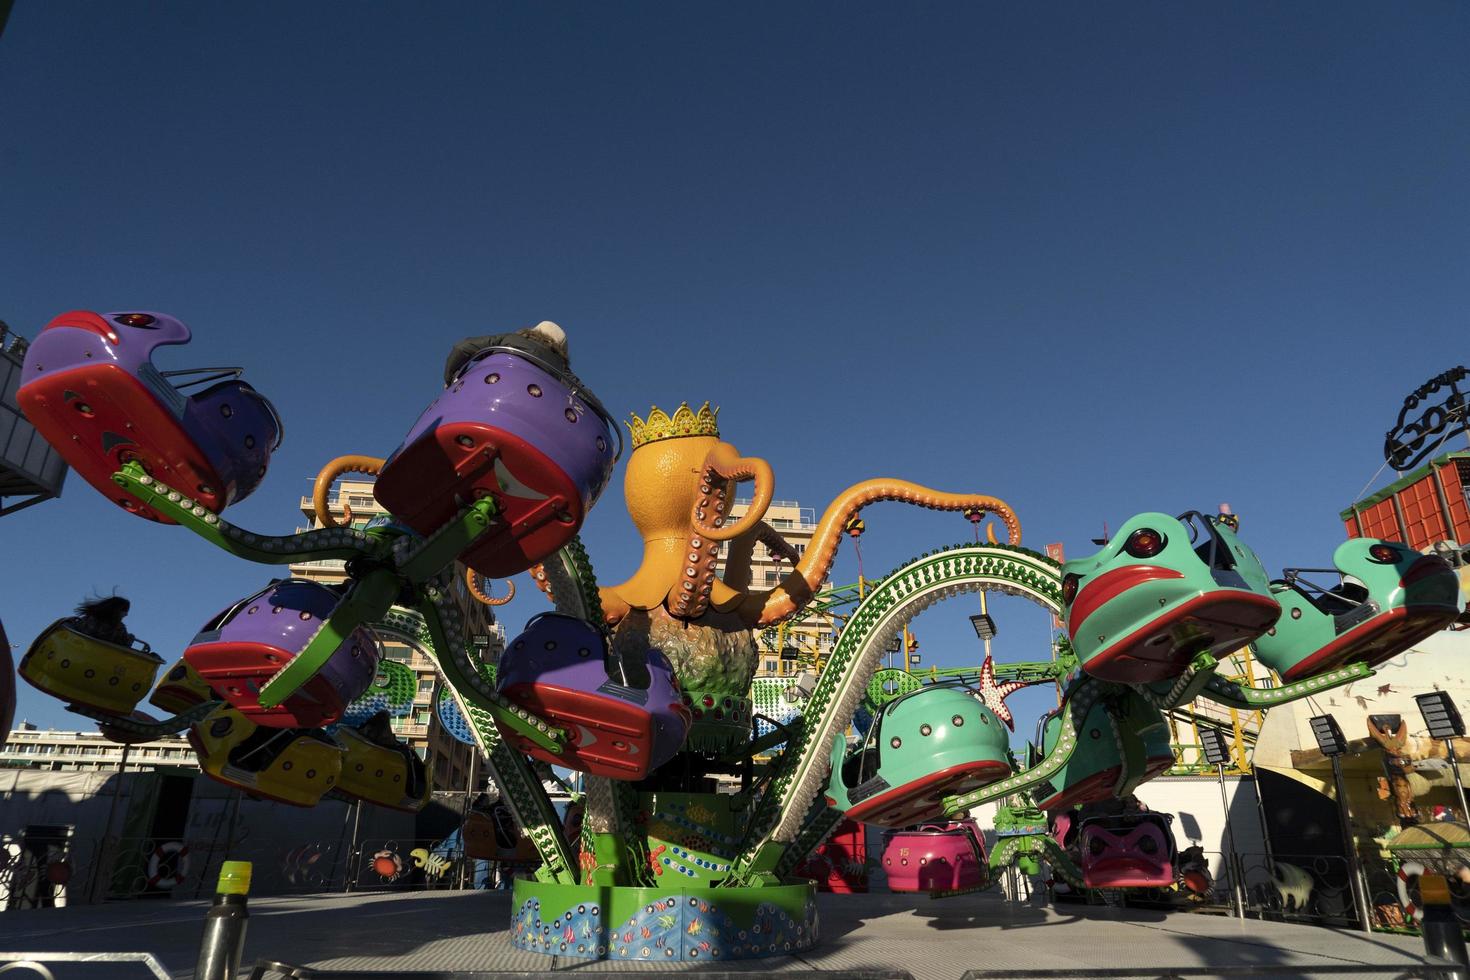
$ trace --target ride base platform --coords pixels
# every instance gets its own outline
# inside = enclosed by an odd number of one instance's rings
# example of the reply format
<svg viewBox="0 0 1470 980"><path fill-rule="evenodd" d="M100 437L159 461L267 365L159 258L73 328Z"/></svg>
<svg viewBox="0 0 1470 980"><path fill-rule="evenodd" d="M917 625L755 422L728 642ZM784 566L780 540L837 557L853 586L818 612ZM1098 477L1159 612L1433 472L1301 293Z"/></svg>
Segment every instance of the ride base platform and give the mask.
<svg viewBox="0 0 1470 980"><path fill-rule="evenodd" d="M1057 909L1007 902L995 891L940 899L895 894L817 895L820 937L813 948L789 955L716 963L599 961L518 950L512 942L512 894L508 891L429 891L314 895L252 899L241 977L259 960L273 960L323 970L381 971L384 979L408 971L461 971L485 978L500 972L545 976L549 971L715 973L861 971L929 980L957 980L972 970L975 976L1083 977L1121 968L1137 968L1142 976L1165 976L1175 969L1254 967L1256 976L1326 976L1350 969L1354 975L1407 976L1425 959L1419 938L1200 914L1080 906ZM4 912L0 917L0 951L150 952L178 979L192 978L208 902L132 902ZM92 972L75 972L86 963L57 973L58 980L147 977L147 972L98 963Z"/></svg>

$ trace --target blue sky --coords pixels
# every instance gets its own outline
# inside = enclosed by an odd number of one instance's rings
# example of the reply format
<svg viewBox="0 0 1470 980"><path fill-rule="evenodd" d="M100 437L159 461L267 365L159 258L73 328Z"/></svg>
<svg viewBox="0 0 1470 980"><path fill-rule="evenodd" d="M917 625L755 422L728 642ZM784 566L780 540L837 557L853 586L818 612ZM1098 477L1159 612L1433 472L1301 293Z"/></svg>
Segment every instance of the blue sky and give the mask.
<svg viewBox="0 0 1470 980"><path fill-rule="evenodd" d="M256 530L288 530L317 467L340 452L389 453L436 391L444 352L457 338L555 319L569 331L575 368L615 414L712 399L729 440L776 467L778 496L820 508L851 482L878 475L1003 496L1019 511L1029 545L1063 540L1072 554L1135 512L1234 506L1267 566L1323 564L1344 533L1336 517L1380 465L1382 439L1407 391L1462 361L1470 245L1470 10L1459 4L617 4L74 4L21 0L0 43L0 316L28 336L63 309L155 308L185 318L196 337L162 366L240 363L286 418L286 440L261 491L227 515ZM216 609L263 584L271 572L227 559L181 531L132 519L73 477L62 499L0 521L0 619L21 646L86 592L119 590L134 600L133 630L171 658ZM962 518L886 504L865 512L864 566L871 574L970 534ZM616 479L583 532L604 581L626 578L638 553ZM927 664L974 662L968 599L930 610L915 623ZM999 602L999 659L1044 659L1048 624L1040 611ZM62 728L76 719L23 686L19 715ZM543 602L526 586L504 618L513 633ZM1025 733L1044 692L1013 697ZM834 578L851 582L857 570L845 547Z"/></svg>

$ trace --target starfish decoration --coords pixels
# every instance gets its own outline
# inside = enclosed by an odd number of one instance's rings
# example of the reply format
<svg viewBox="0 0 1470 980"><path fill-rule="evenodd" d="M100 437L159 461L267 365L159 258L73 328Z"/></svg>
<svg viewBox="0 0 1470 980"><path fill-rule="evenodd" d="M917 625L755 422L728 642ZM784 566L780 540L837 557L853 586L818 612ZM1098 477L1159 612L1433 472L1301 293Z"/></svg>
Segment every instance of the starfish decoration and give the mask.
<svg viewBox="0 0 1470 980"><path fill-rule="evenodd" d="M1016 691L1029 685L1016 681L997 683L995 674L993 657L987 654L981 666L978 690L980 701L1014 732L1014 721L1011 711L1005 703L1005 698Z"/></svg>

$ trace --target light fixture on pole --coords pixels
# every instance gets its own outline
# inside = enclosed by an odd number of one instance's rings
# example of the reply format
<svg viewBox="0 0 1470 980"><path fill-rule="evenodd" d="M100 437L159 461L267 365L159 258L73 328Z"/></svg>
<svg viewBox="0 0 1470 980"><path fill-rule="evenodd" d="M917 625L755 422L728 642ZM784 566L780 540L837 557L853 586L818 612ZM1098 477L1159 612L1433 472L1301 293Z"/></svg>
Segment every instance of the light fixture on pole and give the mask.
<svg viewBox="0 0 1470 980"><path fill-rule="evenodd" d="M894 654L901 654L903 651L903 638L901 633L891 638L885 646L885 652L889 655L887 666L892 669L893 663L892 658Z"/></svg>
<svg viewBox="0 0 1470 980"><path fill-rule="evenodd" d="M1347 751L1346 741L1341 730L1331 714L1311 717L1309 721L1309 726L1321 752L1325 757L1336 759Z"/></svg>
<svg viewBox="0 0 1470 980"><path fill-rule="evenodd" d="M1444 740L1447 751L1447 757L1456 785L1459 816L1465 815L1465 796L1453 739L1465 736L1465 725L1458 709L1447 692L1435 691L1415 697L1416 701L1431 738Z"/></svg>
<svg viewBox="0 0 1470 980"><path fill-rule="evenodd" d="M1240 863L1235 848L1230 820L1230 809L1225 787L1224 775L1225 765L1230 759L1229 746L1224 736L1217 728L1197 728L1205 761L1217 768L1217 776L1225 822L1225 865L1229 872L1232 884L1232 900L1237 917L1244 918L1244 900Z"/></svg>
<svg viewBox="0 0 1470 980"><path fill-rule="evenodd" d="M968 617L978 638L983 641L993 640L997 633L996 625L992 617L987 612Z"/></svg>
<svg viewBox="0 0 1470 980"><path fill-rule="evenodd" d="M1340 820L1341 833L1349 865L1350 879L1361 930L1365 932L1371 932L1371 923L1358 855L1352 833L1340 758L1347 752L1347 742L1339 726L1331 714L1310 717L1309 725L1320 752L1331 760Z"/></svg>

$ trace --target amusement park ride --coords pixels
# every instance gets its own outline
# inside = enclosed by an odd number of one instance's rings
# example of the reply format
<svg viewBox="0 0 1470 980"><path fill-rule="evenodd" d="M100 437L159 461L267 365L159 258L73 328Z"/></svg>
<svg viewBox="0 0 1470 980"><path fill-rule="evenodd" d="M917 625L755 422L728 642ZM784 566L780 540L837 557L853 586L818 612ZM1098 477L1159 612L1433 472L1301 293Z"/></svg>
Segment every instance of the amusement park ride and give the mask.
<svg viewBox="0 0 1470 980"><path fill-rule="evenodd" d="M527 951L593 959L727 960L794 952L818 942L813 883L792 874L848 818L890 829L893 886L945 894L981 887L1001 867L1045 862L1078 886L1158 888L1185 874L1162 819L1110 806L1173 764L1166 714L1202 698L1245 711L1273 706L1351 682L1462 614L1458 579L1447 562L1377 538L1348 541L1333 557L1338 584L1319 589L1298 569L1273 582L1228 515L1140 513L1090 556L1064 564L1021 546L1021 525L1006 502L978 493L943 493L892 478L856 483L828 505L806 550L776 587L756 592L736 560L719 569L721 543L783 542L763 518L775 488L770 465L722 441L710 407L632 417L624 496L644 546L642 565L626 583L599 587L577 533L624 452L618 425L569 366L564 334L554 324L462 342L451 356L442 390L387 459L348 455L329 462L315 484L320 529L282 536L237 528L220 513L258 488L283 431L274 407L231 369L159 372L154 349L191 339L185 324L160 312L63 313L29 346L18 400L27 417L80 476L115 504L148 521L180 525L229 554L260 564L345 559L344 586L278 579L211 618L154 689L163 660L145 647L93 637L74 620L60 620L33 642L18 668L27 681L98 721L114 739L140 741L186 729L208 775L256 794L308 807L330 792L406 810L424 806L430 788L421 763L395 742L378 712L402 700L403 679L379 653L380 634L412 644L439 664L451 696L445 713L472 739L542 863L515 883L512 942ZM812 605L844 535L865 505L895 500L1003 524L1006 534L925 553L864 588L819 673L794 686L789 712L759 719L751 696L758 636ZM886 649L922 609L969 591L1021 595L1061 618L1066 630L1056 661L1009 673L988 659L977 677L933 677L878 667ZM464 567L476 578L531 571L556 610L533 618L494 665L467 648L450 581ZM1055 681L1061 702L1016 759L1001 687ZM336 525L325 503L333 481L347 471L377 474L375 496L392 514L361 529ZM544 763L584 772L585 812L579 837L566 836L543 786ZM1281 681L1264 687L1225 679L1221 662L1247 643ZM988 857L968 811L1005 800ZM729 520L737 483L754 481L749 512ZM716 773L743 775L739 792L714 793ZM148 692L163 721L135 711Z"/></svg>

